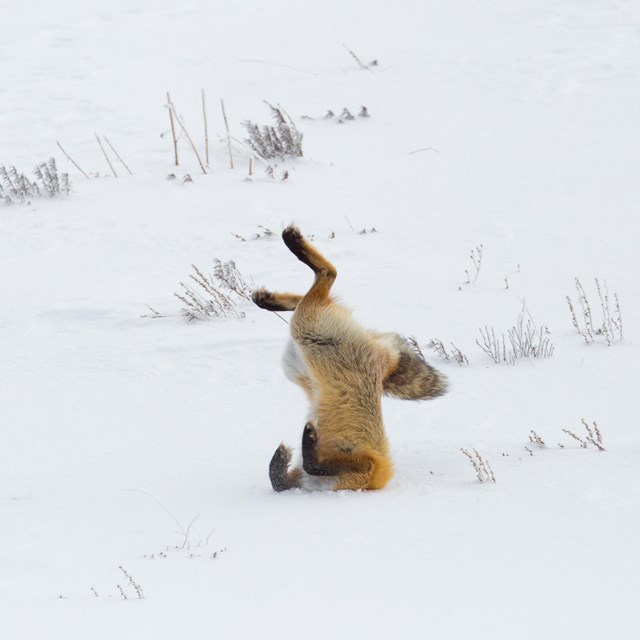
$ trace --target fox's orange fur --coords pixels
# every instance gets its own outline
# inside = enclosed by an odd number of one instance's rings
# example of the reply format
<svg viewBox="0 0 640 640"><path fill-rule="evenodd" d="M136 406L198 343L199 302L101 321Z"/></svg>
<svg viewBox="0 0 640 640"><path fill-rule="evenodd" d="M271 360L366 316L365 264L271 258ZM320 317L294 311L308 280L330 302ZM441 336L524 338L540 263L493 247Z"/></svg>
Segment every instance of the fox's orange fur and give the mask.
<svg viewBox="0 0 640 640"><path fill-rule="evenodd" d="M294 311L291 323L291 339L283 359L284 369L289 378L303 388L310 402L310 414L302 438L303 468L289 468L291 450L283 445L276 450L270 465L270 477L274 489L278 491L295 487L343 489L382 489L394 474L382 418L381 397L383 393L406 399L425 399L441 395L446 388L443 378L398 334L373 332L362 327L353 319L349 310L330 297L330 291L337 274L335 268L306 241L296 227L290 226L283 231L283 239L288 248L315 272L314 282L305 296L275 293L261 289L254 291L253 300L259 307L275 311Z"/></svg>

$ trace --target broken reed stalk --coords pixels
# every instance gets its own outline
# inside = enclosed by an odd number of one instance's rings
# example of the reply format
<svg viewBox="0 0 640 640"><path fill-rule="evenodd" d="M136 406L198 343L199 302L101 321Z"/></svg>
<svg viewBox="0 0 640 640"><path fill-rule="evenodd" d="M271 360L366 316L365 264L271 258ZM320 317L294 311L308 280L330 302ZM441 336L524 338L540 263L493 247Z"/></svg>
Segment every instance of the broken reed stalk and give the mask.
<svg viewBox="0 0 640 640"><path fill-rule="evenodd" d="M249 176L252 176L253 174L253 159L251 158L249 158Z"/></svg>
<svg viewBox="0 0 640 640"><path fill-rule="evenodd" d="M225 108L224 101L225 100L221 99L221 106L227 137L228 148L230 163L230 168L233 169L234 167L232 152L231 142L228 121ZM251 169L249 174L251 176Z"/></svg>
<svg viewBox="0 0 640 640"><path fill-rule="evenodd" d="M230 140L234 142L247 151L250 157L258 161L263 163L267 167L271 166L266 160L256 153L256 151L249 146L244 142L232 136L228 136Z"/></svg>
<svg viewBox="0 0 640 640"><path fill-rule="evenodd" d="M360 67L361 68L365 70L368 70L373 73L373 72L369 65L365 65L353 51L344 44L343 45L343 46L347 51L354 59Z"/></svg>
<svg viewBox="0 0 640 640"><path fill-rule="evenodd" d="M85 178L90 179L89 175L80 168L79 166L69 155L62 147L58 141L56 141L57 146L59 147L62 152L73 165L83 174Z"/></svg>
<svg viewBox="0 0 640 640"><path fill-rule="evenodd" d="M114 176L114 177L118 177L116 172L110 160L98 135L94 131L94 135L105 158Z"/></svg>
<svg viewBox="0 0 640 640"><path fill-rule="evenodd" d="M205 157L207 166L209 166L209 147L208 126L206 109L206 105L205 94L204 89L201 90L202 98L202 105L204 125L205 147Z"/></svg>
<svg viewBox="0 0 640 640"><path fill-rule="evenodd" d="M203 174L207 173L205 166L199 153L190 135L186 129L182 121L178 115L173 104L169 98L168 104L169 110L173 113L173 117L180 127L185 135L191 146L197 159Z"/></svg>
<svg viewBox="0 0 640 640"><path fill-rule="evenodd" d="M174 119L173 115L173 111L170 105L172 104L169 93L167 91L167 101L170 119L171 129L174 148L175 164L177 166L179 166L178 150L177 145L177 139L176 135Z"/></svg>
<svg viewBox="0 0 640 640"><path fill-rule="evenodd" d="M104 138L107 143L122 165L123 165L130 175L134 175L130 169L126 163L124 161L110 142L106 136L104 136Z"/></svg>

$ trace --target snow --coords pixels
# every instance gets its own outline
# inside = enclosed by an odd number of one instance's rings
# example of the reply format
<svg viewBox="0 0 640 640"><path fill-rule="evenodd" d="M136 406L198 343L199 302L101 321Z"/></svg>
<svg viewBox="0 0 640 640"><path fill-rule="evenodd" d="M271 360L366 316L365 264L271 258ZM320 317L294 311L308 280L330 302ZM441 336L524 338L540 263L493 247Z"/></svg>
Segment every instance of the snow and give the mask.
<svg viewBox="0 0 640 640"><path fill-rule="evenodd" d="M74 184L70 196L0 207L0 542L0 635L4 638L171 638L206 634L213 637L402 638L636 638L638 628L640 485L635 342L640 322L637 110L640 70L640 6L623 0L453 1L278 3L127 1L34 0L3 7L0 163L24 171L53 155ZM280 441L298 447L306 413L305 399L279 368L289 329L280 318L243 302L244 318L187 323L174 296L194 265L209 271L213 259L234 260L244 277L274 290L305 291L311 275L286 249L277 234L293 220L339 269L335 291L365 326L416 336L428 357L451 381L448 395L424 404L385 399L383 410L397 474L383 492L274 494L267 478L268 461ZM267 101L284 106L304 135L305 158L278 164L289 180L270 180L257 160L248 182L248 154L236 147L236 170L229 170L219 99L224 99L233 137L243 138L242 121L268 122ZM479 327L512 328L524 303L538 324L550 327L554 356L497 366L475 345ZM574 278L579 277L598 316L595 276L620 296L625 340L586 344L572 326L565 296L576 297ZM174 167L166 102L167 90L202 151L201 88L207 96L213 172L203 176L185 140L180 140L181 167ZM106 135L135 174L112 177L93 134ZM470 358L468 368L440 360L426 345L432 337L454 343ZM599 424L606 452L581 447L561 429L585 435L580 419ZM476 449L491 463L497 483L480 483L460 449ZM327 110L357 112L365 104L372 117L338 124L322 118ZM471 251L482 243L484 258L475 284L465 284ZM56 141L92 176L88 181L60 154ZM379 66L362 70L344 46ZM531 429L545 439L545 449L528 442ZM252 240L262 224L277 235ZM141 600L119 566L143 589ZM148 304L166 317L150 319Z"/></svg>

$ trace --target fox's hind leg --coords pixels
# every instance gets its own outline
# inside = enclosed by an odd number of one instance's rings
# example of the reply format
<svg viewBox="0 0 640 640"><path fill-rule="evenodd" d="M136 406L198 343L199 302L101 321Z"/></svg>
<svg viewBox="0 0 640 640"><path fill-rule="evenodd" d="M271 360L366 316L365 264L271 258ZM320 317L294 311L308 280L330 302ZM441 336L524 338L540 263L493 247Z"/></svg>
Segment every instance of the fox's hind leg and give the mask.
<svg viewBox="0 0 640 640"><path fill-rule="evenodd" d="M283 240L286 245L293 254L302 262L311 268L314 272L316 277L313 285L304 299L315 300L327 298L332 285L337 275L336 268L311 245L306 241L297 227L291 225L284 230L282 234Z"/></svg>
<svg viewBox="0 0 640 640"><path fill-rule="evenodd" d="M295 294L285 293L279 293L271 292L263 288L255 290L252 294L252 299L255 304L261 308L271 311L294 311L297 307L303 296Z"/></svg>
<svg viewBox="0 0 640 640"><path fill-rule="evenodd" d="M366 472L370 466L370 461L361 456L348 452L337 451L324 454L318 450L317 431L311 423L307 423L303 431L302 444L303 470L310 475L319 476L336 476L350 472Z"/></svg>
<svg viewBox="0 0 640 640"><path fill-rule="evenodd" d="M303 467L304 471L311 476L335 476L335 483L331 488L335 490L357 490L382 489L393 475L392 465L388 457L373 451L346 452L336 451L327 453L323 455L318 451L316 430L310 422L304 428L302 443Z"/></svg>
<svg viewBox="0 0 640 640"><path fill-rule="evenodd" d="M295 468L290 471L289 466L291 458L291 450L282 443L275 452L271 460L269 467L269 475L273 490L279 492L294 488L301 487L302 473L301 469Z"/></svg>

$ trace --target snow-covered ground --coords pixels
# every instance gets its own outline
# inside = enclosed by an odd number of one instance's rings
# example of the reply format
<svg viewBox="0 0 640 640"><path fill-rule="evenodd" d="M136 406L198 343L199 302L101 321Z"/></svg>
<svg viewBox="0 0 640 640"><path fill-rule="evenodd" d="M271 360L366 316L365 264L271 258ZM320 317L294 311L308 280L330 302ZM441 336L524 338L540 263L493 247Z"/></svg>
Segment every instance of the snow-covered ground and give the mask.
<svg viewBox="0 0 640 640"><path fill-rule="evenodd" d="M70 196L0 207L0 637L5 638L283 638L636 638L640 624L640 448L635 351L640 328L639 254L640 4L623 0L337 2L112 0L1 2L0 163L25 171L53 155L74 184ZM175 295L195 265L209 271L214 258L234 260L245 278L276 290L305 291L311 273L284 248L278 233L293 220L340 271L335 290L365 326L415 336L429 358L451 381L448 395L425 404L386 400L383 407L397 474L384 491L367 493L274 493L267 478L268 461L280 441L298 445L306 413L305 399L279 369L289 327L274 315L242 302L243 319L186 322ZM256 159L248 182L249 154L235 146L236 169L230 170L219 99L223 98L233 138L245 137L242 121L269 122L265 100L284 106L304 135L304 159L277 163L289 180L270 179ZM524 304L538 324L548 326L556 350L551 358L496 365L476 346L480 326L502 333L513 326ZM565 296L576 298L575 277L584 284L597 325L600 309L594 277L619 294L625 338L608 347L601 336L588 345L573 327ZM180 142L181 166L174 168L166 91L203 154L201 88L207 99L212 171L203 176L184 136ZM93 134L108 137L134 173L112 177ZM480 483L460 448L475 449L491 464L497 483ZM562 429L586 436L581 418L600 427L606 451L582 447ZM436 338L465 352L470 366L442 361L426 344ZM327 110L358 112L364 104L372 117L342 123L322 118ZM56 140L92 178L87 180L61 155ZM544 449L528 441L532 429L547 443ZM252 239L261 224L277 235ZM483 245L477 280L472 260ZM152 319L147 304L166 317Z"/></svg>

